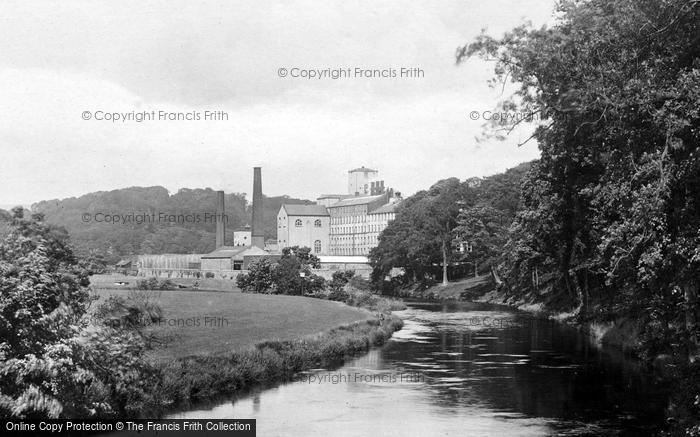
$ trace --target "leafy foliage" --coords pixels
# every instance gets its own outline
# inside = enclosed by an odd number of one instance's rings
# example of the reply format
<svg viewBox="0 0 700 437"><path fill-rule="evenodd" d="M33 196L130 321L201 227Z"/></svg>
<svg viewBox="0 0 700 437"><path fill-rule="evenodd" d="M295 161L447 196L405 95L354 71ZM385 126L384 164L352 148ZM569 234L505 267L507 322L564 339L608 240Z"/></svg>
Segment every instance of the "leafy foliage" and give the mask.
<svg viewBox="0 0 700 437"><path fill-rule="evenodd" d="M636 320L645 328L642 354L671 354L683 366L697 354L698 287L700 280L700 72L700 2L690 0L594 0L584 1L564 0L558 4L558 20L552 28L532 29L522 25L498 40L485 34L457 51L458 63L476 54L496 59L495 82L511 80L519 85L515 94L502 104L502 109L539 113L542 121L531 136L539 143L541 157L523 183L522 208L510 231L503 268L506 285L517 294L535 293L573 309L582 317L609 320L620 316ZM532 281L533 276L543 278L544 290L539 288L540 280ZM699 413L697 404L683 410ZM700 390L685 385L682 390Z"/></svg>
<svg viewBox="0 0 700 437"><path fill-rule="evenodd" d="M125 256L147 253L151 254L174 253L207 253L214 250L215 220L204 220L204 213L215 214L216 192L210 188L202 189L182 189L171 195L164 187L133 187L105 192L90 193L77 198L43 201L33 205L33 209L45 216L48 223L65 227L70 234L75 254L94 263L101 259L108 263L113 263ZM251 223L252 210L243 193L232 193L225 196L225 207L227 235L232 236L232 231ZM266 238L276 238L276 217L282 203L307 204L312 202L287 196L268 197L263 196L264 228ZM124 223L100 223L95 220L96 213L123 215L135 214L134 218ZM199 221L169 221L166 216L173 217L199 215ZM135 215L155 215L156 221L145 221ZM83 214L90 214L90 221L85 223L82 219ZM0 233L2 228L4 210L0 212ZM157 220L161 212L164 216L163 222Z"/></svg>
<svg viewBox="0 0 700 437"><path fill-rule="evenodd" d="M403 201L398 208L396 217L380 235L379 244L370 254L370 260L373 266L372 281L378 288L393 268L402 268L405 273L394 285L406 285L419 281L423 286L434 284L434 279L445 272L445 265L454 264L458 267L467 263L491 266L495 266L501 261L508 229L520 206L520 183L531 164L526 163L502 173L482 179L473 178L461 182L455 178L438 182L430 190L417 193ZM459 250L461 243L467 243L473 248L472 252L464 253ZM451 272L460 274L454 265Z"/></svg>
<svg viewBox="0 0 700 437"><path fill-rule="evenodd" d="M147 404L152 404L149 388L155 375L151 367L141 359L145 344L134 330L114 328L100 318L89 320L88 311L92 300L86 270L80 268L70 248L66 231L46 224L39 213L25 220L22 209L16 208L10 230L0 245L0 375L0 417L36 418L134 416Z"/></svg>
<svg viewBox="0 0 700 437"><path fill-rule="evenodd" d="M280 260L273 264L264 258L251 265L249 273L245 274L239 274L237 278L237 284L243 291L262 292L271 292L275 294L286 294L293 295L312 294L325 288L325 279L313 273L311 269L320 267L320 259L312 253L310 248L294 246L290 248L284 248Z"/></svg>

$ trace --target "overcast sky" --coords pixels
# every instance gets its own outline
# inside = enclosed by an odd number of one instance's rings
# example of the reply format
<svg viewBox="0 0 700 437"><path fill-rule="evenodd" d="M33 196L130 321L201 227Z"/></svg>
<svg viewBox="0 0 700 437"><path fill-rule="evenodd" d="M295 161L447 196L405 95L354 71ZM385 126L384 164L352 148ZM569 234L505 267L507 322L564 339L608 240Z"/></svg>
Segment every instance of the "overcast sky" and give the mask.
<svg viewBox="0 0 700 437"><path fill-rule="evenodd" d="M474 59L458 67L454 63L455 48L472 40L483 27L496 36L528 19L538 27L551 19L554 0L426 1L293 1L199 2L170 0L161 2L2 2L0 15L0 205L21 204L131 186L163 185L172 192L182 187L223 189L228 192L252 192L252 166L263 166L263 192L315 199L317 194L346 191L347 170L362 165L378 169L386 184L409 195L447 176L463 178L492 174L539 156L534 142L518 149L515 144L529 135L518 131L505 142L476 143L483 120L471 121L469 112L493 110L502 96L487 85L494 63ZM356 69L421 68L424 77L312 79L290 77L294 69L351 68ZM114 122L94 119L99 111L124 113L150 111L181 112L226 111L229 120ZM280 68L287 68L287 77L280 77ZM90 120L83 120L84 111L90 111Z"/></svg>

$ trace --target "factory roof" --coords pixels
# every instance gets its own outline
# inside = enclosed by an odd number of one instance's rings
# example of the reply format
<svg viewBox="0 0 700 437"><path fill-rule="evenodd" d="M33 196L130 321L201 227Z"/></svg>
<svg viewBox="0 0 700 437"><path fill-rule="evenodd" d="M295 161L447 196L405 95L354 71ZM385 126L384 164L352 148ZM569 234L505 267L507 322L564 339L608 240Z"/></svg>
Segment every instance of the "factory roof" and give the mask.
<svg viewBox="0 0 700 437"><path fill-rule="evenodd" d="M368 214L375 214L388 213L395 212L396 207L398 206L398 202L394 203L392 203L386 204L374 210L369 212Z"/></svg>
<svg viewBox="0 0 700 437"><path fill-rule="evenodd" d="M377 171L378 170L373 170L370 168L368 168L363 165L362 167L355 168L351 170L348 170L348 173L362 172L363 173L376 173Z"/></svg>
<svg viewBox="0 0 700 437"><path fill-rule="evenodd" d="M249 246L221 246L210 253L202 256L202 259L223 258L230 258L241 253L249 248Z"/></svg>
<svg viewBox="0 0 700 437"><path fill-rule="evenodd" d="M374 196L354 197L342 200L333 204L328 207L332 208L348 206L361 205L370 203L384 196L384 194Z"/></svg>
<svg viewBox="0 0 700 437"><path fill-rule="evenodd" d="M362 167L354 169L348 171L349 173L358 172L377 172L377 170L366 168L363 165Z"/></svg>
<svg viewBox="0 0 700 437"><path fill-rule="evenodd" d="M238 260L242 260L244 256L257 255L268 255L269 253L255 246L221 246L212 252L201 257L203 259L212 259L233 258Z"/></svg>
<svg viewBox="0 0 700 437"><path fill-rule="evenodd" d="M342 199L350 197L353 197L353 195L349 194L322 194L316 199L320 199L333 198Z"/></svg>
<svg viewBox="0 0 700 437"><path fill-rule="evenodd" d="M328 216L329 214L325 206L321 205L284 204L282 206L286 211L288 216Z"/></svg>

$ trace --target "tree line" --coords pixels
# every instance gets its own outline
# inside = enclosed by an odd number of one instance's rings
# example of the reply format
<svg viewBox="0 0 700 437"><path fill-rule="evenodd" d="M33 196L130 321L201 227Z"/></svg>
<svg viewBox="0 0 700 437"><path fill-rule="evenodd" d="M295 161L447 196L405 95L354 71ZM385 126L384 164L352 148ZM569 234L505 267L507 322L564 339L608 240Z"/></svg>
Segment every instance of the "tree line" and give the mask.
<svg viewBox="0 0 700 437"><path fill-rule="evenodd" d="M95 266L111 264L126 256L141 254L184 253L208 253L215 249L215 221L181 222L108 223L94 221L95 214L162 214L171 216L216 213L216 191L210 188L202 189L181 189L171 195L163 186L149 187L132 187L110 191L90 193L76 198L42 201L32 205L32 212L43 214L47 223L65 228L71 236L71 245L77 256L90 261ZM225 206L227 238L226 244L233 245L233 232L251 224L252 206L243 193L227 193L225 197ZM276 238L276 217L282 203L313 203L307 200L282 196L268 197L263 196L265 238ZM0 210L0 235L11 220L11 213ZM89 220L83 221L82 214L88 214Z"/></svg>
<svg viewBox="0 0 700 437"><path fill-rule="evenodd" d="M499 104L500 110L534 114L539 121L529 141L537 141L541 156L522 177L515 209L505 208L468 181L444 180L406 200L395 221L387 227L371 257L375 267L375 281L384 281L392 267L402 267L409 281L419 280L439 266L445 270L455 256L450 241L471 243L478 263L491 264L505 291L515 296L533 295L550 306L569 309L582 321L635 320L641 331L639 353L644 357L672 356L681 384L674 404L678 429L699 433L697 346L699 337L697 296L700 274L700 3L692 0L564 0L557 4L555 25L539 28L521 25L497 39L485 33L457 50L457 64L467 62L475 55L495 61L494 86L502 87L509 81L516 84L516 92ZM531 120L524 118L506 126L499 121L487 126L486 137L496 138Z"/></svg>

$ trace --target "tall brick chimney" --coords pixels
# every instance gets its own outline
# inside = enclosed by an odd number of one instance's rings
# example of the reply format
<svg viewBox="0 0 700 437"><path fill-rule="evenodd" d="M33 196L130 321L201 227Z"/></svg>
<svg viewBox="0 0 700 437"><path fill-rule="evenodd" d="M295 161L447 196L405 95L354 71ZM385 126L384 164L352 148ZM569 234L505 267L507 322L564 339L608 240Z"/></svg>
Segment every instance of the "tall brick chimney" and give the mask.
<svg viewBox="0 0 700 437"><path fill-rule="evenodd" d="M217 216L216 225L216 248L224 246L225 242L225 222L223 219L225 213L224 196L224 191L217 191L217 195L216 218Z"/></svg>
<svg viewBox="0 0 700 437"><path fill-rule="evenodd" d="M261 178L261 167L254 167L253 196L252 228L252 240L251 245L264 250L265 245L263 221L262 187Z"/></svg>

